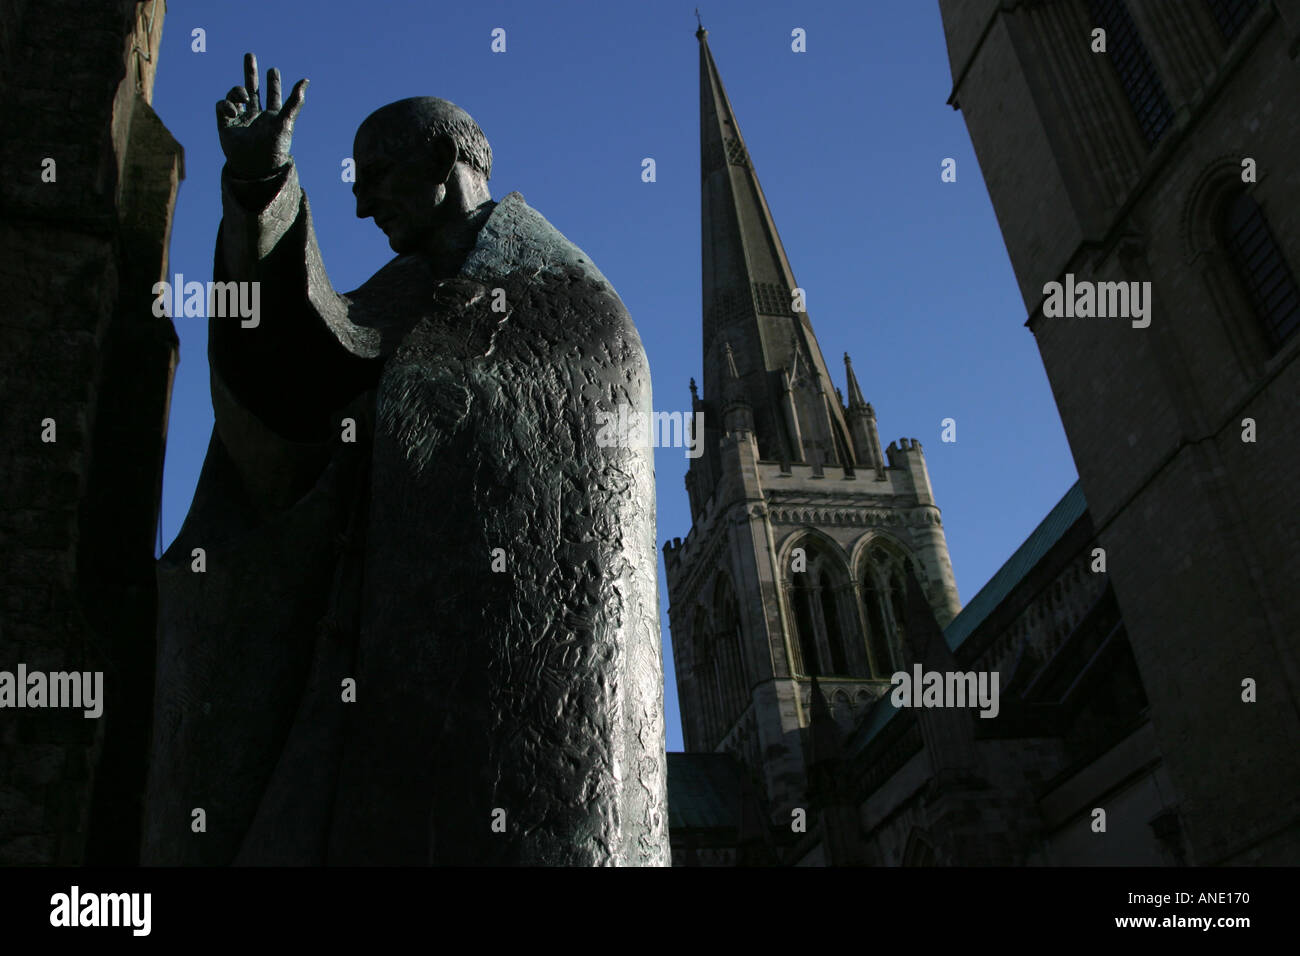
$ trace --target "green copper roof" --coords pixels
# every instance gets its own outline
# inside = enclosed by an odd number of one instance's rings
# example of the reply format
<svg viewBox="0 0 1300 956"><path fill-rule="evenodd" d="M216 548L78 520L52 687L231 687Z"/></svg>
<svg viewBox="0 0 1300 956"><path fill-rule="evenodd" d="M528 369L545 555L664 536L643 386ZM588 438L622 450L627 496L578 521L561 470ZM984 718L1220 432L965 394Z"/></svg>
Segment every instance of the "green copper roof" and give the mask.
<svg viewBox="0 0 1300 956"><path fill-rule="evenodd" d="M964 607L945 629L945 637L950 648L955 651L970 634L997 608L1032 569L1085 513L1087 506L1080 486L1077 480L1030 535L978 593Z"/></svg>
<svg viewBox="0 0 1300 956"><path fill-rule="evenodd" d="M738 829L741 818L739 768L730 754L669 752L667 756L667 784L670 829L683 828L707 829L720 828Z"/></svg>

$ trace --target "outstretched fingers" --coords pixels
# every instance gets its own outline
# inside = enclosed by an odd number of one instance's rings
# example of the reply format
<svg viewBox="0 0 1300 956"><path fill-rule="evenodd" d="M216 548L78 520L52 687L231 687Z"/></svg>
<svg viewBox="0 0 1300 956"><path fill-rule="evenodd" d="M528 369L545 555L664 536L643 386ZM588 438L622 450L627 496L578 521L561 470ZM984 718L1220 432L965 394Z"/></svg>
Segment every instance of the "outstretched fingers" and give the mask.
<svg viewBox="0 0 1300 956"><path fill-rule="evenodd" d="M310 82L306 78L300 80L295 84L281 114L291 121L295 118L303 103L306 89Z"/></svg>
<svg viewBox="0 0 1300 956"><path fill-rule="evenodd" d="M272 68L268 71L267 88L267 99L266 108L271 111L279 111L282 105L281 90L281 75L277 68Z"/></svg>
<svg viewBox="0 0 1300 956"><path fill-rule="evenodd" d="M244 87L249 93L249 109L260 111L261 107L257 61L255 55L251 52L245 54L244 65L245 82Z"/></svg>

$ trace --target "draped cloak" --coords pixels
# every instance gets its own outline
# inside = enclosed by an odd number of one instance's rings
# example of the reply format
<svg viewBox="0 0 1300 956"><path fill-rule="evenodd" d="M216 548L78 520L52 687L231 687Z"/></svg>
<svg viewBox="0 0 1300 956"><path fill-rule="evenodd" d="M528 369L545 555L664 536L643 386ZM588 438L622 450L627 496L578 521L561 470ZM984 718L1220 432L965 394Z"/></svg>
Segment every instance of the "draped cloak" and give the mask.
<svg viewBox="0 0 1300 956"><path fill-rule="evenodd" d="M651 412L645 351L621 299L588 258L513 192L492 207L458 276L437 276L422 256L398 255L354 293L336 294L321 262L306 198L292 164L266 180L240 183L225 175L214 279L260 282L260 315L254 328L236 318L209 318L209 353L215 424L195 496L180 534L160 560L157 677L142 859L148 864L488 864L655 865L668 863L662 681L652 450L634 439L610 446L602 415Z"/></svg>

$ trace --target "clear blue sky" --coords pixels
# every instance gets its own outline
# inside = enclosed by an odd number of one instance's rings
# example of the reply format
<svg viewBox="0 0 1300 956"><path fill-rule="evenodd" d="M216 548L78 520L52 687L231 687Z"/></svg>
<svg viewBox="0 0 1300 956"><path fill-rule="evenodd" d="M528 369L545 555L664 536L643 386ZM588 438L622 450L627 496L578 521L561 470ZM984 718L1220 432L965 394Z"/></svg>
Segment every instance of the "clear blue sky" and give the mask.
<svg viewBox="0 0 1300 956"><path fill-rule="evenodd" d="M969 601L1074 481L1075 469L962 117L946 104L952 80L936 0L847 0L837 3L704 0L701 8L710 42L836 384L843 388L842 352L850 352L863 390L876 409L883 441L916 436L924 446L962 600ZM331 278L338 289L356 288L393 255L373 222L356 219L350 187L339 175L358 123L377 106L412 95L441 95L470 111L494 148L493 195L516 191L587 252L616 287L639 327L651 364L656 409L687 410L689 377L701 378L699 103L694 3L586 2L436 4L425 0L379 0L365 4L326 0L172 0L167 13L154 107L187 152L171 242L171 272L207 281L220 214L219 175L223 159L215 132L214 103L242 79L242 53L254 51L262 68L279 67L286 92L303 75L312 81L295 135L294 152ZM182 354L173 392L161 532L169 544L188 510L212 425L204 320L177 318ZM659 449L656 458L659 542L688 533L683 450ZM683 749L661 570L668 749ZM940 443L940 421L957 420L957 443ZM957 159L957 183L940 182L940 162ZM206 30L206 53L191 52L191 29ZM506 53L491 53L491 31L506 29ZM807 53L790 51L795 26L807 33ZM657 182L640 180L644 157L656 160Z"/></svg>

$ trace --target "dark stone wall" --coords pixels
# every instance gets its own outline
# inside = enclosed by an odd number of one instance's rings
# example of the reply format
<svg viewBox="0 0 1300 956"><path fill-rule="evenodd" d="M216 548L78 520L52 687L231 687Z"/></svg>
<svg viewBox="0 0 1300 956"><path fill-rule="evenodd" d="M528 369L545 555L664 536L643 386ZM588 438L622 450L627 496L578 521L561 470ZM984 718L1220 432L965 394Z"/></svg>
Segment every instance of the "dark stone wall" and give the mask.
<svg viewBox="0 0 1300 956"><path fill-rule="evenodd" d="M1086 9L1078 0L997 7L941 0L955 89L1001 227L1078 471L1150 708L1150 720L1173 787L1163 792L1175 804L1191 863L1295 863L1300 856L1300 599L1300 512L1294 506L1294 476L1300 464L1300 429L1294 403L1300 387L1300 335L1270 351L1217 228L1222 198L1243 187L1260 206L1291 273L1300 273L1300 171L1292 159L1300 142L1300 120L1285 83L1295 72L1300 40L1300 1L1263 2L1235 38L1222 37L1202 4L1128 3L1176 116L1161 142L1149 150L1141 141L1132 108L1107 59L1056 38L1086 33ZM1151 282L1150 327L1137 329L1123 319L1052 319L1041 312L1044 284L1072 273L1084 281ZM1242 184L1242 159L1255 160L1258 180ZM1242 701L1242 680L1258 682L1257 700ZM1258 439L1243 442L1243 420L1256 422Z"/></svg>
<svg viewBox="0 0 1300 956"><path fill-rule="evenodd" d="M152 316L152 284L167 273L166 245L177 184L183 175L182 151L149 106L165 3L0 0L0 265L0 336L0 435L6 449L0 483L0 669L104 671L104 711L100 719L86 719L80 710L0 710L0 864L133 863L136 856L152 674L155 597L153 559L164 437L177 340L169 319ZM42 442L42 420L54 419L57 441ZM42 160L55 159L55 182L42 182Z"/></svg>

